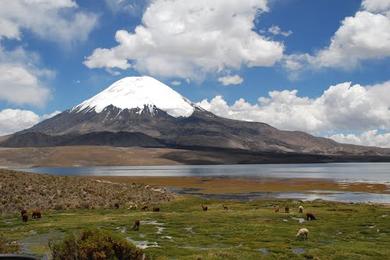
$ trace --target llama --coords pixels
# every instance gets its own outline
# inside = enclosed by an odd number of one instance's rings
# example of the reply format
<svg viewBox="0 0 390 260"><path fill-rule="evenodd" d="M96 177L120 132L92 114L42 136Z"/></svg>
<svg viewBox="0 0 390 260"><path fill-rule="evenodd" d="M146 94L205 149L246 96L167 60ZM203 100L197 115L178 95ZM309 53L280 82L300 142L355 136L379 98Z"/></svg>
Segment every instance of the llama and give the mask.
<svg viewBox="0 0 390 260"><path fill-rule="evenodd" d="M23 218L23 215L27 214L27 210L26 209L22 209L20 212L20 213Z"/></svg>
<svg viewBox="0 0 390 260"><path fill-rule="evenodd" d="M140 221L139 220L135 220L133 226L132 225L132 230L137 231L139 231L140 225Z"/></svg>
<svg viewBox="0 0 390 260"><path fill-rule="evenodd" d="M160 210L160 208L158 207L153 207L153 212L159 212Z"/></svg>
<svg viewBox="0 0 390 260"><path fill-rule="evenodd" d="M208 207L203 205L202 206L201 204L203 211L207 211L208 209Z"/></svg>
<svg viewBox="0 0 390 260"><path fill-rule="evenodd" d="M275 206L274 212L277 213L281 210L280 209L278 205L276 208Z"/></svg>
<svg viewBox="0 0 390 260"><path fill-rule="evenodd" d="M285 206L285 213L289 213L289 206Z"/></svg>
<svg viewBox="0 0 390 260"><path fill-rule="evenodd" d="M305 240L308 239L309 230L306 228L302 228L300 229L299 229L296 235L297 238L300 238Z"/></svg>
<svg viewBox="0 0 390 260"><path fill-rule="evenodd" d="M228 207L224 205L222 205L224 210L228 210Z"/></svg>
<svg viewBox="0 0 390 260"><path fill-rule="evenodd" d="M23 222L27 222L28 221L28 217L27 213L26 213L22 215L22 220Z"/></svg>
<svg viewBox="0 0 390 260"><path fill-rule="evenodd" d="M304 207L300 205L299 208L299 213L303 213L304 208L302 208Z"/></svg>
<svg viewBox="0 0 390 260"><path fill-rule="evenodd" d="M34 210L32 213L32 219L40 219L42 216L41 212L38 210Z"/></svg>
<svg viewBox="0 0 390 260"><path fill-rule="evenodd" d="M314 214L312 213L306 213L306 218L308 221L315 220L316 220L316 218Z"/></svg>
<svg viewBox="0 0 390 260"><path fill-rule="evenodd" d="M148 208L148 206L146 205L141 208L142 211L146 211Z"/></svg>

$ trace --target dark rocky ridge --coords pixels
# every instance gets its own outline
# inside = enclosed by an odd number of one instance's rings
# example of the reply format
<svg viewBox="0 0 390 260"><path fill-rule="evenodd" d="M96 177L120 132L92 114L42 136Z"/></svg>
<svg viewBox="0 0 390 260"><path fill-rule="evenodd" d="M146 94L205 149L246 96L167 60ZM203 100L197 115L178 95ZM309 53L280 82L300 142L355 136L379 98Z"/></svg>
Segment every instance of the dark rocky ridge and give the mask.
<svg viewBox="0 0 390 260"><path fill-rule="evenodd" d="M162 147L166 146L157 140L151 137L141 133L119 132L95 132L83 134L50 135L39 132L25 132L23 133L18 133L9 137L8 139L1 143L1 146L6 147L45 147L60 146L83 145L99 145L119 147L130 147L134 146L143 147Z"/></svg>

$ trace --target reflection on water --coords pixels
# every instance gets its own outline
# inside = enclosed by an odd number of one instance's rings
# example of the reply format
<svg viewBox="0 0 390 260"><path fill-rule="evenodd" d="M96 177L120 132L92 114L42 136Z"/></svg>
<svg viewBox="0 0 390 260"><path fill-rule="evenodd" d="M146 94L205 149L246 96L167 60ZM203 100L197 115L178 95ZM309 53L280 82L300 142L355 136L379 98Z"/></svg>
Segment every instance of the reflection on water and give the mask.
<svg viewBox="0 0 390 260"><path fill-rule="evenodd" d="M284 198L297 199L305 201L310 201L320 199L329 201L346 202L373 203L390 203L390 194L379 194L363 192L333 192L325 193L323 191L319 192L297 193L281 193L276 196L276 198Z"/></svg>
<svg viewBox="0 0 390 260"><path fill-rule="evenodd" d="M339 182L355 183L357 182L390 184L390 163L331 163L327 164L272 164L250 165L183 165L161 166L121 166L99 167L49 167L22 169L17 169L37 173L46 173L54 175L83 176L142 176L165 177L197 176L204 177L224 177L273 178L287 179L302 178L331 180ZM304 200L309 200L322 199L331 201L352 202L390 203L390 194L379 194L359 192L321 192L312 191L303 193L261 193L209 195L223 199L242 199L246 200L264 198L288 198ZM181 190L180 193L195 194L196 190Z"/></svg>
<svg viewBox="0 0 390 260"><path fill-rule="evenodd" d="M381 194L362 192L318 191L296 192L258 192L227 194L208 194L202 193L199 189L189 188L185 189L173 189L173 191L183 195L196 195L205 198L213 199L230 200L249 201L259 199L293 199L305 201L311 201L319 199L322 200L339 202L354 203L373 203L390 204L390 194Z"/></svg>
<svg viewBox="0 0 390 260"><path fill-rule="evenodd" d="M47 167L23 169L18 169L20 170L38 173L46 173L55 175L114 176L170 176L174 177L187 176L194 176L211 177L213 176L271 178L303 178L328 179L343 182L347 182L390 183L390 163L331 163L327 164L277 164L245 165L183 165L161 166L120 166L98 167Z"/></svg>

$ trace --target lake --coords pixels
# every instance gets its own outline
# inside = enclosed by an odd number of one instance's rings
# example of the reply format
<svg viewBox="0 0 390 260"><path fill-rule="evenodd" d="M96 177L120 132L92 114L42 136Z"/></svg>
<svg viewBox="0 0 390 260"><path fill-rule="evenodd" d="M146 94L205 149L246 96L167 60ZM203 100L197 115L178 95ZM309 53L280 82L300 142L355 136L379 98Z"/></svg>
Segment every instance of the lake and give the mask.
<svg viewBox="0 0 390 260"><path fill-rule="evenodd" d="M19 170L37 173L45 173L54 175L77 176L138 176L171 177L191 176L210 177L239 177L262 178L301 178L324 179L352 183L356 182L379 183L386 183L390 184L390 163L320 163L316 164L260 164L256 165L252 164L240 165L182 165L160 166L126 166L72 167L42 167L17 169Z"/></svg>
<svg viewBox="0 0 390 260"><path fill-rule="evenodd" d="M123 166L91 167L47 167L29 168L17 169L19 170L37 173L45 173L54 175L77 176L114 176L179 177L183 176L190 177L197 177L260 178L295 179L299 178L308 179L329 180L339 182L355 183L360 182L385 184L390 185L390 163L319 163L317 164L280 164L238 165L182 165L160 166ZM230 199L247 199L267 198L271 197L276 198L290 198L306 200L322 199L326 200L348 202L361 202L390 203L390 194L378 194L363 192L357 192L331 191L327 192L319 191L308 191L304 193L289 192L277 193L224 194L220 195L215 195L219 198ZM187 193L185 189L178 193L189 194L195 194L192 191Z"/></svg>

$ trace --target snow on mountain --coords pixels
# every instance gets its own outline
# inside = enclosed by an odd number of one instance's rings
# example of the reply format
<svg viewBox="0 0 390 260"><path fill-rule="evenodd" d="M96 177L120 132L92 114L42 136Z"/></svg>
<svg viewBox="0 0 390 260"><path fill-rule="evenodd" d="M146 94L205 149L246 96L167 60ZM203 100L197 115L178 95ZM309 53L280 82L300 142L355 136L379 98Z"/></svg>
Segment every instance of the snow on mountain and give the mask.
<svg viewBox="0 0 390 260"><path fill-rule="evenodd" d="M78 112L95 110L98 113L102 112L106 107L112 105L120 109L133 109L138 108L140 114L145 107L152 109L155 107L164 111L174 117L190 117L196 108L191 102L168 86L157 80L151 77L145 76L141 77L127 77L117 81L103 91L91 98L74 107L70 112Z"/></svg>

